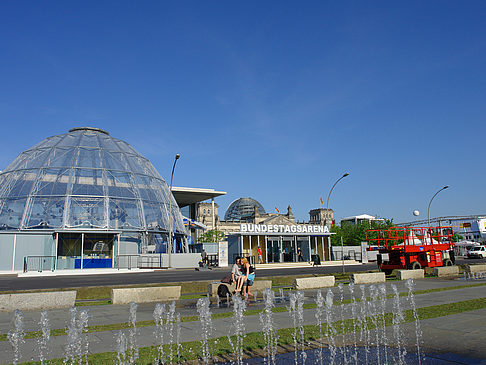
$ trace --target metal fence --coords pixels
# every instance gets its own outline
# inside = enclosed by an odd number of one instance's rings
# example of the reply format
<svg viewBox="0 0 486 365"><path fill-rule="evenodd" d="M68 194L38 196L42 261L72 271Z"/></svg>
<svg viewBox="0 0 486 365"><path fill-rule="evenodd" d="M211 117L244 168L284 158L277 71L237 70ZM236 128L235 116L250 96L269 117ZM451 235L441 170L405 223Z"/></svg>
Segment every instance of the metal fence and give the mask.
<svg viewBox="0 0 486 365"><path fill-rule="evenodd" d="M138 268L139 266L139 259L140 255L136 254L128 254L124 255L117 255L117 261L116 259L117 265L117 269L127 269Z"/></svg>
<svg viewBox="0 0 486 365"><path fill-rule="evenodd" d="M23 271L25 272L32 271L36 271L40 272L45 271L55 271L56 267L56 256L28 256L24 258L24 266Z"/></svg>

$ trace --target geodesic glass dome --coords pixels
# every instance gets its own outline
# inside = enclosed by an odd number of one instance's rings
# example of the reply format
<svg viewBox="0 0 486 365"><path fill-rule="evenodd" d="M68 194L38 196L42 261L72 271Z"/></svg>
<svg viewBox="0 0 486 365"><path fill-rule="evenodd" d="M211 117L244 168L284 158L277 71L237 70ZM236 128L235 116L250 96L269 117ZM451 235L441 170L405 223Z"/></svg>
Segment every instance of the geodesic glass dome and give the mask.
<svg viewBox="0 0 486 365"><path fill-rule="evenodd" d="M231 203L226 212L224 217L225 221L238 221L242 219L242 217L250 215L254 213L256 207L259 214L265 214L265 211L262 205L257 201L251 198L239 198Z"/></svg>
<svg viewBox="0 0 486 365"><path fill-rule="evenodd" d="M185 234L186 232L178 205L170 192L167 184L150 162L127 143L112 137L105 131L95 128L72 128L68 133L47 138L19 155L0 175L0 229L79 229L86 230L93 229L147 231L169 231L169 216L172 220L172 228L175 233Z"/></svg>

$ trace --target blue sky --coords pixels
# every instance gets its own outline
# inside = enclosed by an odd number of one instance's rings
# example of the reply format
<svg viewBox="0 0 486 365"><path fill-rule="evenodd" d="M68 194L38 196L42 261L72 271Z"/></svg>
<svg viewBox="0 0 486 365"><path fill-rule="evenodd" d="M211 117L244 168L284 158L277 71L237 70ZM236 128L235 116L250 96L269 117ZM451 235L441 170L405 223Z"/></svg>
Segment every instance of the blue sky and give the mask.
<svg viewBox="0 0 486 365"><path fill-rule="evenodd" d="M410 1L404 2L266 1L227 2L175 1L1 1L0 6L0 115L2 139L0 146L0 170L6 167L19 153L48 136L63 133L75 126L93 126L108 130L112 136L127 141L151 161L163 177L168 179L174 155L180 152L174 186L208 187L229 192L217 201L222 215L232 200L247 195L259 200L267 211L284 211L290 203L297 220L307 220L309 210L320 206L320 196L325 200L331 186L345 171L351 174L334 189L330 204L337 218L364 213L394 218L396 222L412 220L412 211L418 208L425 219L428 201L442 185L452 186L434 199L430 216L474 214L486 214L484 184L486 173L483 165L486 112L486 10L485 1Z"/></svg>

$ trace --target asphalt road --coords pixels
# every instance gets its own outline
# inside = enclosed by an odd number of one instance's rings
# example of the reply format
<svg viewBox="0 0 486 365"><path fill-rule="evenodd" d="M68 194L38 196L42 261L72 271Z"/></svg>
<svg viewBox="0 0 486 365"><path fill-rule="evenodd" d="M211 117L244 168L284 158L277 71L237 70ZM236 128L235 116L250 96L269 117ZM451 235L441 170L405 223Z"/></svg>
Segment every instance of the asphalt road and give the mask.
<svg viewBox="0 0 486 365"><path fill-rule="evenodd" d="M212 270L198 271L191 269L184 269L164 270L152 272L111 274L62 276L28 277L0 276L0 291L43 289L52 289L94 286L127 285L180 282L206 280L213 280L218 281L228 273L230 269L221 269L217 268ZM328 266L316 267L308 266L310 267L287 268L275 269L257 270L257 276L261 277L268 276L299 275L314 274L329 274L342 272L342 266ZM366 271L376 269L376 263L362 264L345 266L346 272L355 272ZM486 263L486 259L457 259L456 264L473 263Z"/></svg>

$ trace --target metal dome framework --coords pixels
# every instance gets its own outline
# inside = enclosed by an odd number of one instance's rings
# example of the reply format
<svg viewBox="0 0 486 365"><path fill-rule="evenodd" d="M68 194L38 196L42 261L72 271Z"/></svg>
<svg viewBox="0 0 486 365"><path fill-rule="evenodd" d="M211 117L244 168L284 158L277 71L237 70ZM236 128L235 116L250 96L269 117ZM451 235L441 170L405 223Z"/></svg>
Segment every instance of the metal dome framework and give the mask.
<svg viewBox="0 0 486 365"><path fill-rule="evenodd" d="M127 143L110 136L108 132L95 128L84 127L71 129L68 133L47 138L19 155L0 175L0 230L29 230L46 229L63 230L80 229L84 231L95 230L142 231L169 232L169 219L171 219L174 233L186 234L180 210L166 183L150 162Z"/></svg>
<svg viewBox="0 0 486 365"><path fill-rule="evenodd" d="M256 200L252 198L248 197L249 198L240 198L233 201L228 208L226 212L224 217L225 221L240 221L243 217L248 216L254 213L256 207L259 214L266 214L265 210L261 204Z"/></svg>

